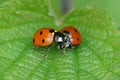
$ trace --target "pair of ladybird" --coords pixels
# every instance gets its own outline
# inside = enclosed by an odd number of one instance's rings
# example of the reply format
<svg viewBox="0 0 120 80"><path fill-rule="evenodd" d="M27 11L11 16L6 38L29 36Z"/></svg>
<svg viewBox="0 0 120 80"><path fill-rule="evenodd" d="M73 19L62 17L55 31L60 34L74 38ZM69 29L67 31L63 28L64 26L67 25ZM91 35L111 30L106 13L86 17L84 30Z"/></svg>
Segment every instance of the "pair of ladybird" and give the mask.
<svg viewBox="0 0 120 80"><path fill-rule="evenodd" d="M59 31L58 31L54 29L48 28L44 28L40 29L34 34L33 39L33 45L36 46L48 46L52 44L54 41L57 45L57 48L60 49L73 48L75 46L80 44L82 40L81 34L80 33L75 27L71 26L67 26L65 27Z"/></svg>

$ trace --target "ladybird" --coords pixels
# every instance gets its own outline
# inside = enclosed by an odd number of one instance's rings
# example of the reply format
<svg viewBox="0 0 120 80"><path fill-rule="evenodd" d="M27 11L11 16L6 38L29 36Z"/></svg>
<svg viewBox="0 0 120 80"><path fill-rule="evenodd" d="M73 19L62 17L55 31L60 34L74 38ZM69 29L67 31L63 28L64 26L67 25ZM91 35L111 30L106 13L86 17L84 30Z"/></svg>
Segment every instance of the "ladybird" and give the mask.
<svg viewBox="0 0 120 80"><path fill-rule="evenodd" d="M37 30L33 37L33 45L36 46L46 46L51 45L54 39L54 33L58 31L57 30L49 28L41 28L43 29L39 29L38 32Z"/></svg>
<svg viewBox="0 0 120 80"><path fill-rule="evenodd" d="M56 32L54 38L54 40L57 44L57 48L60 49L73 48L75 46L80 44L82 40L81 34L80 33L75 27L71 26L67 26L65 27L61 30L59 31L61 32Z"/></svg>

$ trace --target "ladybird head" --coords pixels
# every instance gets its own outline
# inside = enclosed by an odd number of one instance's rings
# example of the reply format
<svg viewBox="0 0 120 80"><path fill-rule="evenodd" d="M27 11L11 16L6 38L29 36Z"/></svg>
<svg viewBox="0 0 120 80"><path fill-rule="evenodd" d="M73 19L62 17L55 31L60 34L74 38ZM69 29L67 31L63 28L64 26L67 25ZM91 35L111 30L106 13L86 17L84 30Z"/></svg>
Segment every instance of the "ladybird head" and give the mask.
<svg viewBox="0 0 120 80"><path fill-rule="evenodd" d="M64 41L64 40L65 35L64 34L60 32L56 32L54 36L54 41L58 43L60 43Z"/></svg>
<svg viewBox="0 0 120 80"><path fill-rule="evenodd" d="M71 44L71 42L69 37L69 33L67 32L56 32L54 36L54 40L57 44L57 48L59 49L63 49L69 47Z"/></svg>

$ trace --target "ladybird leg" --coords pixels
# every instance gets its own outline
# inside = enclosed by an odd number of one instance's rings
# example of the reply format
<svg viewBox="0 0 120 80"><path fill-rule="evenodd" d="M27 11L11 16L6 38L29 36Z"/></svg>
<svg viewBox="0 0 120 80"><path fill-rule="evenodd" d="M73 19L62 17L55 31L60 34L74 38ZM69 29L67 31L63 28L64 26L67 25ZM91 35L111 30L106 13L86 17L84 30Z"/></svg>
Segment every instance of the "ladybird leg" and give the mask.
<svg viewBox="0 0 120 80"><path fill-rule="evenodd" d="M66 49L63 49L63 53L66 54L66 50L65 52Z"/></svg>
<svg viewBox="0 0 120 80"><path fill-rule="evenodd" d="M71 43L69 46L69 49L73 49L74 47Z"/></svg>
<svg viewBox="0 0 120 80"><path fill-rule="evenodd" d="M66 54L66 48L67 50L66 46L64 49L63 47L63 53Z"/></svg>
<svg viewBox="0 0 120 80"><path fill-rule="evenodd" d="M47 57L48 52L49 52L51 47L49 45L43 56L43 59L46 59Z"/></svg>

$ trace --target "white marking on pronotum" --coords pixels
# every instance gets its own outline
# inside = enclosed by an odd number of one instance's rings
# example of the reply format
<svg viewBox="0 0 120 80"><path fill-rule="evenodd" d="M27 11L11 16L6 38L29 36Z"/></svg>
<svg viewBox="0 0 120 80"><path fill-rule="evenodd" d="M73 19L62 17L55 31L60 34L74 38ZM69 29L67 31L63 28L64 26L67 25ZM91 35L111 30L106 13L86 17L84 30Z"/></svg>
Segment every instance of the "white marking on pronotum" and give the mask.
<svg viewBox="0 0 120 80"><path fill-rule="evenodd" d="M61 36L60 38L59 36L58 41L58 42L62 42L63 41Z"/></svg>

